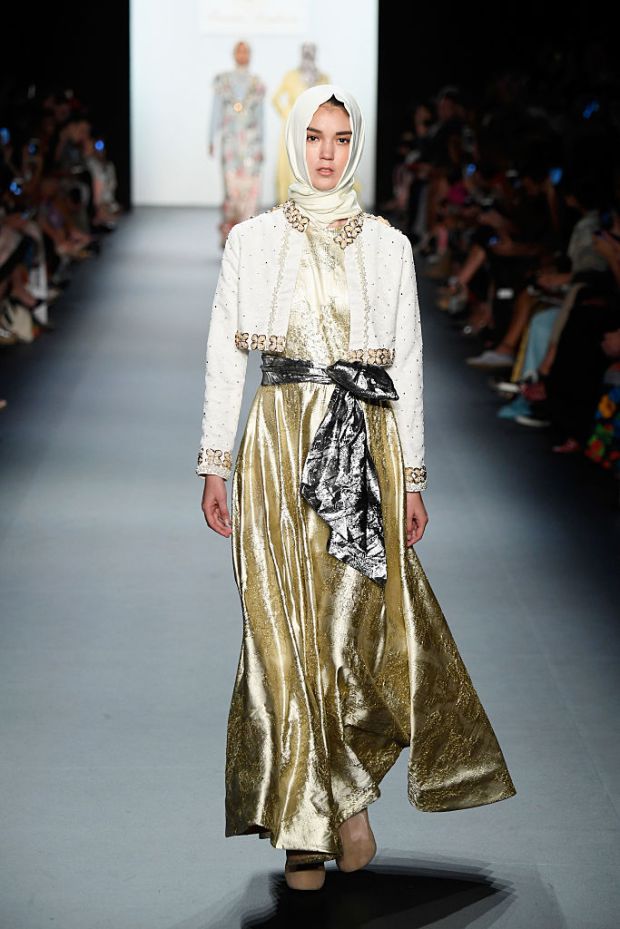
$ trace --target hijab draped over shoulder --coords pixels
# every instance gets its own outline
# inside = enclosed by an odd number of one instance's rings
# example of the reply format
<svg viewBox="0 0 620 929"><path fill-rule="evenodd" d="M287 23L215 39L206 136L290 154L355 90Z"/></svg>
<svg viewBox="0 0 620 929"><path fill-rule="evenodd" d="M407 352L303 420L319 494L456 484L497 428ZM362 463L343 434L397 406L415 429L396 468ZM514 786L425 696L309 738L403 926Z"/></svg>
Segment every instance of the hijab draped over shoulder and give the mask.
<svg viewBox="0 0 620 929"><path fill-rule="evenodd" d="M357 102L351 94L336 85L326 84L309 88L298 97L288 117L285 129L286 149L295 181L289 186L289 199L293 200L301 211L319 226L327 226L336 220L348 218L361 210L354 187L354 177L362 155L365 135L365 121ZM306 131L316 110L333 96L344 104L349 115L352 133L347 164L338 184L332 190L320 191L311 184L306 159Z"/></svg>

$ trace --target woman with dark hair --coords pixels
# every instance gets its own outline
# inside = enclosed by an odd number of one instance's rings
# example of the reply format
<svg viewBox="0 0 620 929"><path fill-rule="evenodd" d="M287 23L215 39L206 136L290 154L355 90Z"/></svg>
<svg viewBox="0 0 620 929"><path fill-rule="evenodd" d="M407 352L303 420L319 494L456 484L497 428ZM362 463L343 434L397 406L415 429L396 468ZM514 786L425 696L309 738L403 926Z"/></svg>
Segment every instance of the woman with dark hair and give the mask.
<svg viewBox="0 0 620 929"><path fill-rule="evenodd" d="M422 392L422 337L414 261L409 240L383 220L361 211L353 185L364 142L364 120L354 97L338 87L323 85L306 90L297 100L287 122L286 145L294 177L286 204L234 227L227 241L213 307L207 350L202 439L196 472L205 478L202 508L209 527L232 540L234 572L243 610L242 645L228 721L226 764L226 836L256 834L287 850L286 881L294 889L319 889L325 881L324 861L334 859L342 871L354 871L366 865L377 851L366 807L380 796L379 783L408 745L408 800L421 811L452 810L495 802L516 792L496 738L414 549L429 520L420 492L426 487ZM248 354L253 349L262 351L262 380L252 403L233 473L232 456ZM232 472L231 517L227 505L225 482Z"/></svg>

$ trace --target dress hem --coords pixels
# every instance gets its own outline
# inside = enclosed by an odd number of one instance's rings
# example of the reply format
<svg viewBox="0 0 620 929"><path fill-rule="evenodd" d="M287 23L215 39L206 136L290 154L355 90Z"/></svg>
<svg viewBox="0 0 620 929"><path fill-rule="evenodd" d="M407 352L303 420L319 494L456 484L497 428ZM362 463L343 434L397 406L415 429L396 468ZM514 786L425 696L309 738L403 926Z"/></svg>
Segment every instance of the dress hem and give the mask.
<svg viewBox="0 0 620 929"><path fill-rule="evenodd" d="M361 812L382 796L380 789L377 785L373 786L354 793L355 800L350 800L341 810L335 826L336 831L343 822ZM271 830L262 824L252 823L242 832L226 830L225 837L241 837L255 835L262 839L268 839L273 848L293 851L300 851L295 848L289 848L273 837ZM299 859L302 863L333 860L341 855L341 850L326 849L316 848L308 851L308 855Z"/></svg>

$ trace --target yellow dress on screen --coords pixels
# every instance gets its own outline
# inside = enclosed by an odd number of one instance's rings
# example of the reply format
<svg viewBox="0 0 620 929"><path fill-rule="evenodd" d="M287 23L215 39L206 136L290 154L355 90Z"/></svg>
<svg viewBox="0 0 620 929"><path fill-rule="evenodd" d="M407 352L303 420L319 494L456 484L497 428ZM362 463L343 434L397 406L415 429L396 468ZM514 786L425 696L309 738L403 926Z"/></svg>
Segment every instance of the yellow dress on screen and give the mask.
<svg viewBox="0 0 620 929"><path fill-rule="evenodd" d="M280 85L273 96L272 102L282 120L276 175L276 203L284 203L288 198L288 189L294 178L290 169L285 143L284 128L289 113L300 94L311 86L330 83L329 77L323 73L319 74L314 84L308 84L299 69L292 69L285 74Z"/></svg>

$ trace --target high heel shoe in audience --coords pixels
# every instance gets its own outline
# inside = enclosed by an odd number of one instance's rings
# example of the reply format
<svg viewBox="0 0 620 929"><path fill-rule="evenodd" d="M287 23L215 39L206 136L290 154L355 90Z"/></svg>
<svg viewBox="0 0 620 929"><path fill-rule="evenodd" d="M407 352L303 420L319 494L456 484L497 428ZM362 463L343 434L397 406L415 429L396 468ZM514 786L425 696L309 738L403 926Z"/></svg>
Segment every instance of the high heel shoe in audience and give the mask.
<svg viewBox="0 0 620 929"><path fill-rule="evenodd" d="M292 851L286 850L285 880L289 888L297 890L320 890L325 882L326 873L323 861L312 861L310 857L312 853L301 851Z"/></svg>
<svg viewBox="0 0 620 929"><path fill-rule="evenodd" d="M359 813L345 820L339 827L339 831L343 848L343 855L336 858L336 864L341 871L350 872L358 870L366 866L375 856L377 849L376 841L369 822L367 807Z"/></svg>

